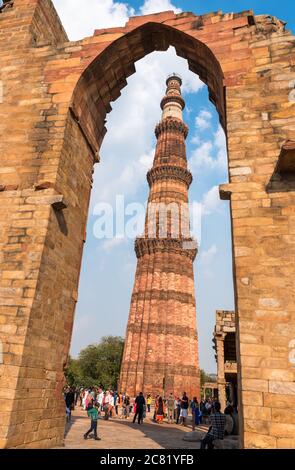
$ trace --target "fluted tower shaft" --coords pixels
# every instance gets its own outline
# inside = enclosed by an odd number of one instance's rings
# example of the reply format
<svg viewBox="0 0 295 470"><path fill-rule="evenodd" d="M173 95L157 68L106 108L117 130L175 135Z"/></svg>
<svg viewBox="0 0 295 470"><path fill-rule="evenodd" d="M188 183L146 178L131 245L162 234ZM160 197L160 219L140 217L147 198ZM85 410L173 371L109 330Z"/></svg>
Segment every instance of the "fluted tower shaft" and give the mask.
<svg viewBox="0 0 295 470"><path fill-rule="evenodd" d="M138 260L127 328L120 378L120 390L134 397L140 390L145 393L167 395L171 392L178 397L184 390L191 397L200 395L198 352L193 264L197 251L196 246L190 237L189 228L188 191L192 177L187 165L185 140L188 133L188 128L181 117L185 104L181 94L181 79L174 75L167 79L167 87L166 94L161 102L162 118L155 128L157 143L152 169L148 172L147 177L150 188L144 235L136 239L135 250Z"/></svg>

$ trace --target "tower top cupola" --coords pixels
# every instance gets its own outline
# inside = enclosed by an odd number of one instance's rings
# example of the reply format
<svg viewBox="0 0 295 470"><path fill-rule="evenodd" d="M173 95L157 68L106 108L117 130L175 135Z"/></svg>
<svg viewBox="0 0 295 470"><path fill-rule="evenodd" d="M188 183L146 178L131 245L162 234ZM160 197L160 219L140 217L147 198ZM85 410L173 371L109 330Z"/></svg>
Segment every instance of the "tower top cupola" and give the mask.
<svg viewBox="0 0 295 470"><path fill-rule="evenodd" d="M180 76L174 73L167 78L166 83L167 87L165 95L161 101L162 116L162 120L168 118L179 118L182 122L182 112L185 106L185 102L181 94L181 90L182 80Z"/></svg>

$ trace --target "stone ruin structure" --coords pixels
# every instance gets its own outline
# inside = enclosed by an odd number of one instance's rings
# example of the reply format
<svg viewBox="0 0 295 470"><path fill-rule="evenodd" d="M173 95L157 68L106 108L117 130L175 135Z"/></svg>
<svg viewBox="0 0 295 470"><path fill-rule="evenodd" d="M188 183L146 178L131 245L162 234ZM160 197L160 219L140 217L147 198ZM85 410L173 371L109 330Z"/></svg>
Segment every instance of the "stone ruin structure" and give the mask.
<svg viewBox="0 0 295 470"><path fill-rule="evenodd" d="M2 0L1 4L0 5L0 13L6 9L7 9L13 6L13 0Z"/></svg>
<svg viewBox="0 0 295 470"><path fill-rule="evenodd" d="M294 169L295 93L295 38L278 19L256 15L251 11L223 14L219 11L200 16L192 13L175 14L171 11L130 19L124 27L96 30L92 36L75 42L69 41L50 0L17 0L0 12L0 126L1 130L0 151L0 338L4 361L0 366L0 447L53 447L62 443L64 434L63 371L67 361L70 344L94 163L99 162L99 151L105 132L106 115L111 111L111 102L117 99L129 76L135 72L135 62L153 51L165 51L171 45L208 86L210 100L214 103L227 136L229 183L220 187L221 198L230 201L237 324L238 399L239 403L241 448L294 448L295 424L292 408L295 396L294 346L295 342L295 173Z"/></svg>
<svg viewBox="0 0 295 470"><path fill-rule="evenodd" d="M218 397L223 411L228 400L235 408L238 404L237 399L237 368L236 345L236 329L235 312L221 310L216 312L216 322L213 339L215 352L216 352L217 372Z"/></svg>
<svg viewBox="0 0 295 470"><path fill-rule="evenodd" d="M215 382L205 382L202 387L202 392L201 399L205 400L207 398L213 398L218 399L218 384Z"/></svg>
<svg viewBox="0 0 295 470"><path fill-rule="evenodd" d="M181 95L181 78L174 74L167 79L167 91L161 102L162 117L155 129L157 144L152 168L147 175L150 191L146 216L144 234L135 240L135 251L138 258L122 363L119 389L134 397L140 392L168 397L171 392L175 396L180 396L185 390L190 398L196 396L200 399L200 385L194 283L193 262L197 253L196 242L190 237L189 222L188 190L192 180L191 172L187 168L185 140L188 134L188 127L183 121L182 111L186 105Z"/></svg>

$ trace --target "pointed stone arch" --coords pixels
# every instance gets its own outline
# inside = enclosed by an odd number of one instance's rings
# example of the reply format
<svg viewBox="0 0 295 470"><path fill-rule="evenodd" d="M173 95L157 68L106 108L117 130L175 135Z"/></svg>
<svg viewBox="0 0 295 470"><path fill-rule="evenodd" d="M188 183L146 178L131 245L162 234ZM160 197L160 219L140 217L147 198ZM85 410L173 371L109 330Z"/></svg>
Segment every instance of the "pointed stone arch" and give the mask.
<svg viewBox="0 0 295 470"><path fill-rule="evenodd" d="M121 89L126 86L128 76L136 72L135 63L151 52L158 51L166 51L169 46L174 46L177 54L187 60L190 69L197 74L208 87L210 99L216 107L222 126L226 130L225 100L223 82L224 77L220 64L211 50L201 41L174 27L162 23L148 22L136 27L114 41L89 64L82 74L75 88L71 102L71 108L78 121L87 132L88 138L93 148L97 151L106 132L105 125L106 114L111 110L110 102L115 101L120 95Z"/></svg>

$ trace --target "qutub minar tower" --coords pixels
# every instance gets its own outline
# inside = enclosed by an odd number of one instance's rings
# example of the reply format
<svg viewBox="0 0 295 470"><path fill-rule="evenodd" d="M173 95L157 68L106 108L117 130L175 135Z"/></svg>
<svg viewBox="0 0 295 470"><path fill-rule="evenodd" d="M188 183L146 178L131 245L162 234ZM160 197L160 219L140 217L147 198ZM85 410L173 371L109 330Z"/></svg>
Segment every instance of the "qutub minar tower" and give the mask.
<svg viewBox="0 0 295 470"><path fill-rule="evenodd" d="M181 78L173 74L167 80L166 94L161 102L162 118L155 128L157 143L153 165L147 176L150 189L145 225L145 234L135 240L135 251L138 260L132 296L120 377L120 390L134 397L139 391L167 396L170 392L178 396L185 390L189 397L200 396L200 387L198 355L198 341L196 323L196 309L194 285L193 262L197 253L196 243L190 238L188 202L188 189L192 181L192 176L187 167L185 140L188 133L188 128L181 118L185 103L181 95Z"/></svg>

